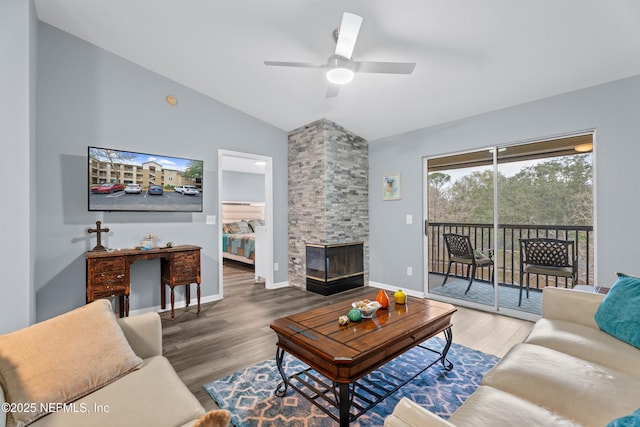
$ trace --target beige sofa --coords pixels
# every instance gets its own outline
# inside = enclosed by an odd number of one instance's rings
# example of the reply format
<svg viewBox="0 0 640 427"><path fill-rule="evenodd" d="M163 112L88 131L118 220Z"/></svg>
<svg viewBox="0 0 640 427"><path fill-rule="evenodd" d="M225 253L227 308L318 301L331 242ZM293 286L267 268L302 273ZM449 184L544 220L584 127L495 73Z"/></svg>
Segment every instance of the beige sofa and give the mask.
<svg viewBox="0 0 640 427"><path fill-rule="evenodd" d="M0 337L0 402L5 402L0 413L0 427L30 425L35 427L108 426L193 426L205 412L200 403L182 382L169 362L162 354L162 335L160 318L156 312L116 320L108 300L98 300L92 303L55 318ZM8 415L6 409L17 411Z"/></svg>
<svg viewBox="0 0 640 427"><path fill-rule="evenodd" d="M386 427L430 426L510 427L515 426L594 426L603 427L613 420L630 414L640 407L640 350L600 330L593 317L604 295L559 288L545 288L543 292L543 313L525 342L514 346L496 366L485 375L480 386L448 420L444 420L404 397L397 405L392 414L385 419Z"/></svg>

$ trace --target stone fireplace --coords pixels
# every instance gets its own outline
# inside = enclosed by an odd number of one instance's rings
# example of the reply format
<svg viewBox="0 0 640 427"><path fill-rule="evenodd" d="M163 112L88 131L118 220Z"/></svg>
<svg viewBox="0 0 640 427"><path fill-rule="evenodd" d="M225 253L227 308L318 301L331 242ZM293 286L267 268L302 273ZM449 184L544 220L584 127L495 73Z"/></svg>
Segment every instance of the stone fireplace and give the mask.
<svg viewBox="0 0 640 427"><path fill-rule="evenodd" d="M369 223L368 208L368 142L328 119L322 119L289 132L288 162L289 226L289 284L317 292L316 282L308 282L307 247L335 247L356 244L361 245L362 267L357 286L361 286L368 282ZM333 289L340 293L341 286Z"/></svg>

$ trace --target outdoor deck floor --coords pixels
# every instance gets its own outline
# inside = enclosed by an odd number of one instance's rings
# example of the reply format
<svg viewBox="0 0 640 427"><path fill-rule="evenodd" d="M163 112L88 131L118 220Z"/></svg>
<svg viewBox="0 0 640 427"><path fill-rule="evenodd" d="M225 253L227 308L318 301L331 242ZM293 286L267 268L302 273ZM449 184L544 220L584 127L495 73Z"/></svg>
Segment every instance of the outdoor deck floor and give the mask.
<svg viewBox="0 0 640 427"><path fill-rule="evenodd" d="M478 280L474 281L468 293L464 293L468 285L468 280L456 277L450 277L445 285L441 286L444 276L434 274L430 274L429 277L431 287L430 292L431 293L490 306L494 306L494 293L492 284L488 282ZM498 300L500 307L541 315L542 292L534 289L530 290L528 300L523 289L522 303L520 307L518 306L519 292L519 288L510 286L499 285Z"/></svg>

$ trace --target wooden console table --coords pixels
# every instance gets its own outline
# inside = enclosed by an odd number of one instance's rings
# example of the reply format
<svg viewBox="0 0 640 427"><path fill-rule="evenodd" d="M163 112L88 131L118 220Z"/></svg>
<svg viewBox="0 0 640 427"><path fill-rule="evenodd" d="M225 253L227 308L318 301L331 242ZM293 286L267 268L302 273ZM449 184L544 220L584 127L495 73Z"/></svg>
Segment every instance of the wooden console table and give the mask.
<svg viewBox="0 0 640 427"><path fill-rule="evenodd" d="M161 258L161 306L163 310L166 306L165 285L170 287L171 316L174 320L174 286L186 286L185 295L187 308L190 301L190 284L197 283L197 312L200 313L200 284L201 280L200 257L200 246L182 245L169 248L156 248L148 250L136 249L126 249L110 252L104 251L86 252L87 269L86 298L87 303L100 298L118 297L120 317L128 316L129 312L130 278L130 265L140 259L147 260Z"/></svg>

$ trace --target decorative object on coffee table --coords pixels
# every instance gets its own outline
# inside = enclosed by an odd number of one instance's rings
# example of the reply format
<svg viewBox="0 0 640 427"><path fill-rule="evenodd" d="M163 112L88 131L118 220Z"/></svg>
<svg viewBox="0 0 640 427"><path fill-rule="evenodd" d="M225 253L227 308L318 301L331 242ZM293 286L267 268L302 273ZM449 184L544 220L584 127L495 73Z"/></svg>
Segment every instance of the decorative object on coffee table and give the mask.
<svg viewBox="0 0 640 427"><path fill-rule="evenodd" d="M386 293L383 289L382 290L381 288L376 297L376 301L380 304L380 308L383 309L388 309L389 305L389 299Z"/></svg>
<svg viewBox="0 0 640 427"><path fill-rule="evenodd" d="M394 294L394 300L396 304L404 304L406 301L406 295L402 289L398 289Z"/></svg>
<svg viewBox="0 0 640 427"><path fill-rule="evenodd" d="M108 228L101 228L101 221L96 221L96 228L94 229L92 228L88 229L88 234L95 233L97 234L97 245L91 250L94 251L106 251L107 249L101 243L101 233L104 232L108 232L111 230Z"/></svg>

